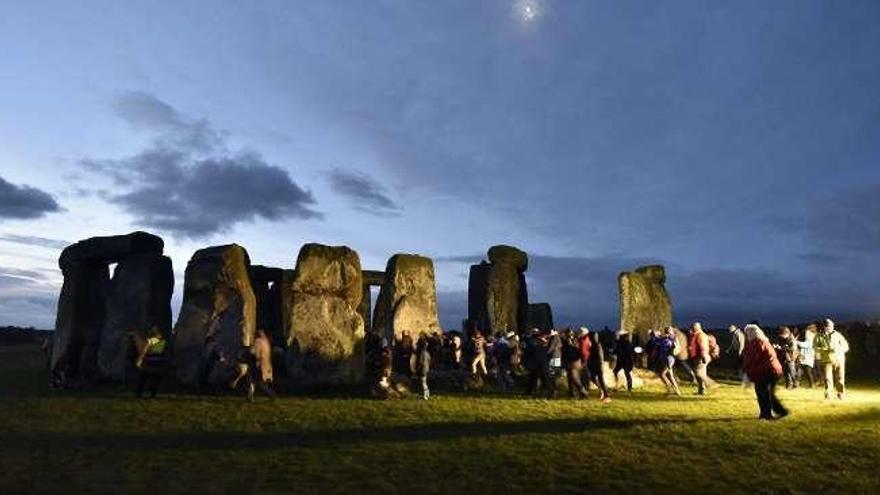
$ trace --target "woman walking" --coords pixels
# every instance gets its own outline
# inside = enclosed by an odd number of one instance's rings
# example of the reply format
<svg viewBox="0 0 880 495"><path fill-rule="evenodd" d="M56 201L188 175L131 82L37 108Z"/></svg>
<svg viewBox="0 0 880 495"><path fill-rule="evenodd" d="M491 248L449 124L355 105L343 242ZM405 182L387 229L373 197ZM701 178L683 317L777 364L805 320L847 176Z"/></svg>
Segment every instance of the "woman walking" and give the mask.
<svg viewBox="0 0 880 495"><path fill-rule="evenodd" d="M616 363L614 369L615 382L618 381L620 371L623 371L626 380L627 392L632 393L632 372L634 365L635 354L631 336L626 330L621 330L616 345Z"/></svg>
<svg viewBox="0 0 880 495"><path fill-rule="evenodd" d="M655 351L656 356L655 361L657 368L658 375L665 386L668 394L674 394L680 397L681 393L673 370L676 359L675 356L676 336L672 327L668 327L662 335L655 337Z"/></svg>
<svg viewBox="0 0 880 495"><path fill-rule="evenodd" d="M605 383L605 379L603 370L604 356L603 348L598 338L597 332L589 332L590 345L590 353L587 365L592 381L595 383L600 392L599 400L605 402L610 402L610 397Z"/></svg>
<svg viewBox="0 0 880 495"><path fill-rule="evenodd" d="M751 324L744 328L747 340L743 352L743 367L749 378L754 384L760 411L759 419L766 420L779 419L788 415L788 411L776 397L775 390L777 381L783 372L782 367L777 357L776 352L764 333L757 325Z"/></svg>

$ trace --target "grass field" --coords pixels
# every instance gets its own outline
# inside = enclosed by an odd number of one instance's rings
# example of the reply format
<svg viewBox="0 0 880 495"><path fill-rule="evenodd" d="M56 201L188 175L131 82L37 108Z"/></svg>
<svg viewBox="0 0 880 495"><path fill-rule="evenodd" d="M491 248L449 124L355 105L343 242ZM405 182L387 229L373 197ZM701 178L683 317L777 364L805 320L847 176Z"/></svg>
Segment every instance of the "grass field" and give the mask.
<svg viewBox="0 0 880 495"><path fill-rule="evenodd" d="M780 391L793 415L781 421L759 423L753 391L723 384L708 397L665 398L659 389L640 390L630 396L616 393L614 402L533 399L516 395L439 395L430 401L408 400L384 402L354 397L285 397L248 404L240 398L171 394L152 400L139 400L120 387L93 392L48 393L40 353L34 345L0 345L0 494L26 491L101 492L187 492L456 493L824 493L880 493L880 387L854 386L846 402L823 402L820 390Z"/></svg>

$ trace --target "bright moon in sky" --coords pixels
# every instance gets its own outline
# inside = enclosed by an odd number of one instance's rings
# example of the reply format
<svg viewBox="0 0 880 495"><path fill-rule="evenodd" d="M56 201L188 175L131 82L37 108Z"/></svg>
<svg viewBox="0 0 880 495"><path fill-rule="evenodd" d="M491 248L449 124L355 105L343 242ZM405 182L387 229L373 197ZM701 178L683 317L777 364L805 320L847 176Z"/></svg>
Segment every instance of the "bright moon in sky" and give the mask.
<svg viewBox="0 0 880 495"><path fill-rule="evenodd" d="M518 16L523 22L531 22L535 20L540 12L536 1L532 0L518 0L515 5L515 9Z"/></svg>

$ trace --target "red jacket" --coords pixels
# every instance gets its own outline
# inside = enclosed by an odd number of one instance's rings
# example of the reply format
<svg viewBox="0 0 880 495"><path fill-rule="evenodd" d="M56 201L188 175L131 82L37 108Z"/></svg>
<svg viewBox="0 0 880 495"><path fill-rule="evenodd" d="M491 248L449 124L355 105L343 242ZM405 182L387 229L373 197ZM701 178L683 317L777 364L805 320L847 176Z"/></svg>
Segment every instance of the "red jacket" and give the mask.
<svg viewBox="0 0 880 495"><path fill-rule="evenodd" d="M579 348L582 360L585 366L591 354L591 343L588 335L583 335L579 340Z"/></svg>
<svg viewBox="0 0 880 495"><path fill-rule="evenodd" d="M692 359L697 359L702 358L707 364L711 359L709 349L709 339L705 332L699 331L694 333L690 336L689 347L689 357Z"/></svg>
<svg viewBox="0 0 880 495"><path fill-rule="evenodd" d="M755 339L746 342L742 355L742 365L745 372L751 381L756 382L764 380L772 376L777 377L782 376L782 368L774 349L768 340Z"/></svg>

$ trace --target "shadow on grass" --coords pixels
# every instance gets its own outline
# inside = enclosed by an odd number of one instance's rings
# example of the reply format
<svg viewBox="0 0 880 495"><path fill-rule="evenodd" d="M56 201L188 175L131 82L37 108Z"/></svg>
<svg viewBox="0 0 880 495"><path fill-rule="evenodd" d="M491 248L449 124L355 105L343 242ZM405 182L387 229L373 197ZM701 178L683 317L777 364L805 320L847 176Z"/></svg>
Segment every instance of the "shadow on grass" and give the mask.
<svg viewBox="0 0 880 495"><path fill-rule="evenodd" d="M431 423L408 427L397 427L350 429L329 429L293 432L166 432L151 434L126 434L104 433L82 434L45 432L22 434L15 433L5 434L0 450L50 450L54 452L61 450L88 448L148 451L173 450L281 449L349 446L372 443L397 443L430 442L523 435L566 434L605 430L619 430L658 423L658 419L628 420L609 418L584 418L578 419L543 420L504 422ZM741 417L698 419L680 418L663 420L664 424L677 423L682 424L715 422L750 421Z"/></svg>

